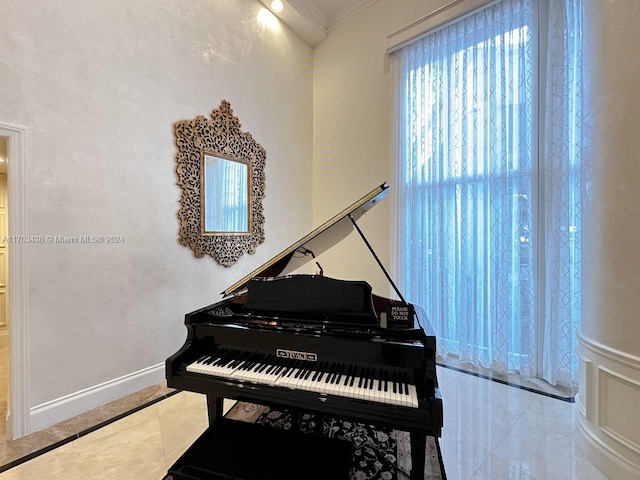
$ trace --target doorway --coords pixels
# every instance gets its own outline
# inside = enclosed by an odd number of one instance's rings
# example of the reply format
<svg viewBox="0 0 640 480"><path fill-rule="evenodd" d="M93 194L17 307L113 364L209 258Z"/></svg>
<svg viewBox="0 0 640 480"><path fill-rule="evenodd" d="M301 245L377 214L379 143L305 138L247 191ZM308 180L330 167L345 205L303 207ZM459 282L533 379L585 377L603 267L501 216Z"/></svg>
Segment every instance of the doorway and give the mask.
<svg viewBox="0 0 640 480"><path fill-rule="evenodd" d="M26 231L25 210L25 144L26 130L22 127L0 123L0 142L5 172L6 186L3 197L4 213L3 218L6 234L0 234L0 243L5 262L0 265L0 269L4 267L4 290L2 302L5 316L6 334L2 344L9 343L6 347L0 347L0 383L0 394L3 401L3 412L0 416L0 432L4 432L3 439L15 439L30 434L28 376L29 369L28 332L26 327L27 309L27 262L25 245L20 243L5 241L24 236Z"/></svg>

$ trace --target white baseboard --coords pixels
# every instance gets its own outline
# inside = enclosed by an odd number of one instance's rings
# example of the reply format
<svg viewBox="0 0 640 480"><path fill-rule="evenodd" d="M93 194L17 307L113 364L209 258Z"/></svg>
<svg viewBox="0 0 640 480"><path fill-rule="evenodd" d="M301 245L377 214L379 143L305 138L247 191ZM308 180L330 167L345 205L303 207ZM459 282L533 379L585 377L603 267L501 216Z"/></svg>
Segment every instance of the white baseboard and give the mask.
<svg viewBox="0 0 640 480"><path fill-rule="evenodd" d="M30 433L37 431L113 401L143 389L162 382L165 377L165 364L161 363L147 368L62 397L30 408L29 415L29 421Z"/></svg>

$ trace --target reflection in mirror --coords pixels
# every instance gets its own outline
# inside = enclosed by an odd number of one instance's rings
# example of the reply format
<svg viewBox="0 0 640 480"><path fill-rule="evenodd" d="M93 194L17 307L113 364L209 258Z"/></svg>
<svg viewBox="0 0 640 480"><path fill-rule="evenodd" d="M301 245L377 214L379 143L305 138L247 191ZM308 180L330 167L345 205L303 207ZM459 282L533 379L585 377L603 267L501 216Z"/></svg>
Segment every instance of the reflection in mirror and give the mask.
<svg viewBox="0 0 640 480"><path fill-rule="evenodd" d="M250 213L249 191L250 179L250 171L248 162L240 159L224 158L220 156L205 153L203 157L204 187L203 192L204 218L203 225L205 233L250 233L249 223Z"/></svg>

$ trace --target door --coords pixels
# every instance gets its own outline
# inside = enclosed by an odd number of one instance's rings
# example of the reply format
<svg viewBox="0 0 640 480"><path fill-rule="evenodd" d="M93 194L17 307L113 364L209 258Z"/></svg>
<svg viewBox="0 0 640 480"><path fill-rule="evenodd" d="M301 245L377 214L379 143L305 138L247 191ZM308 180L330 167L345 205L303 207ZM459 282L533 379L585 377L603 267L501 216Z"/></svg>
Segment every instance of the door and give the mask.
<svg viewBox="0 0 640 480"><path fill-rule="evenodd" d="M7 216L8 212L7 203L7 184L6 161L6 139L0 138L0 349L9 346L7 291L8 275L8 252L9 244L6 238L8 227Z"/></svg>

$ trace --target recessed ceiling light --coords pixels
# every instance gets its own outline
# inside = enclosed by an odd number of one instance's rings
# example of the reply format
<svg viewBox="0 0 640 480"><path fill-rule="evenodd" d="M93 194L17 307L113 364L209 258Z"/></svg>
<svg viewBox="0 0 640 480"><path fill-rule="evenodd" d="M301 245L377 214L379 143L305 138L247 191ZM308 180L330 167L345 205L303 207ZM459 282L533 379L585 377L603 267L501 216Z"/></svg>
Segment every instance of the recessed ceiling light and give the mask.
<svg viewBox="0 0 640 480"><path fill-rule="evenodd" d="M272 10L276 12L280 12L283 10L284 6L283 2L280 0L273 0L271 4L271 6Z"/></svg>

